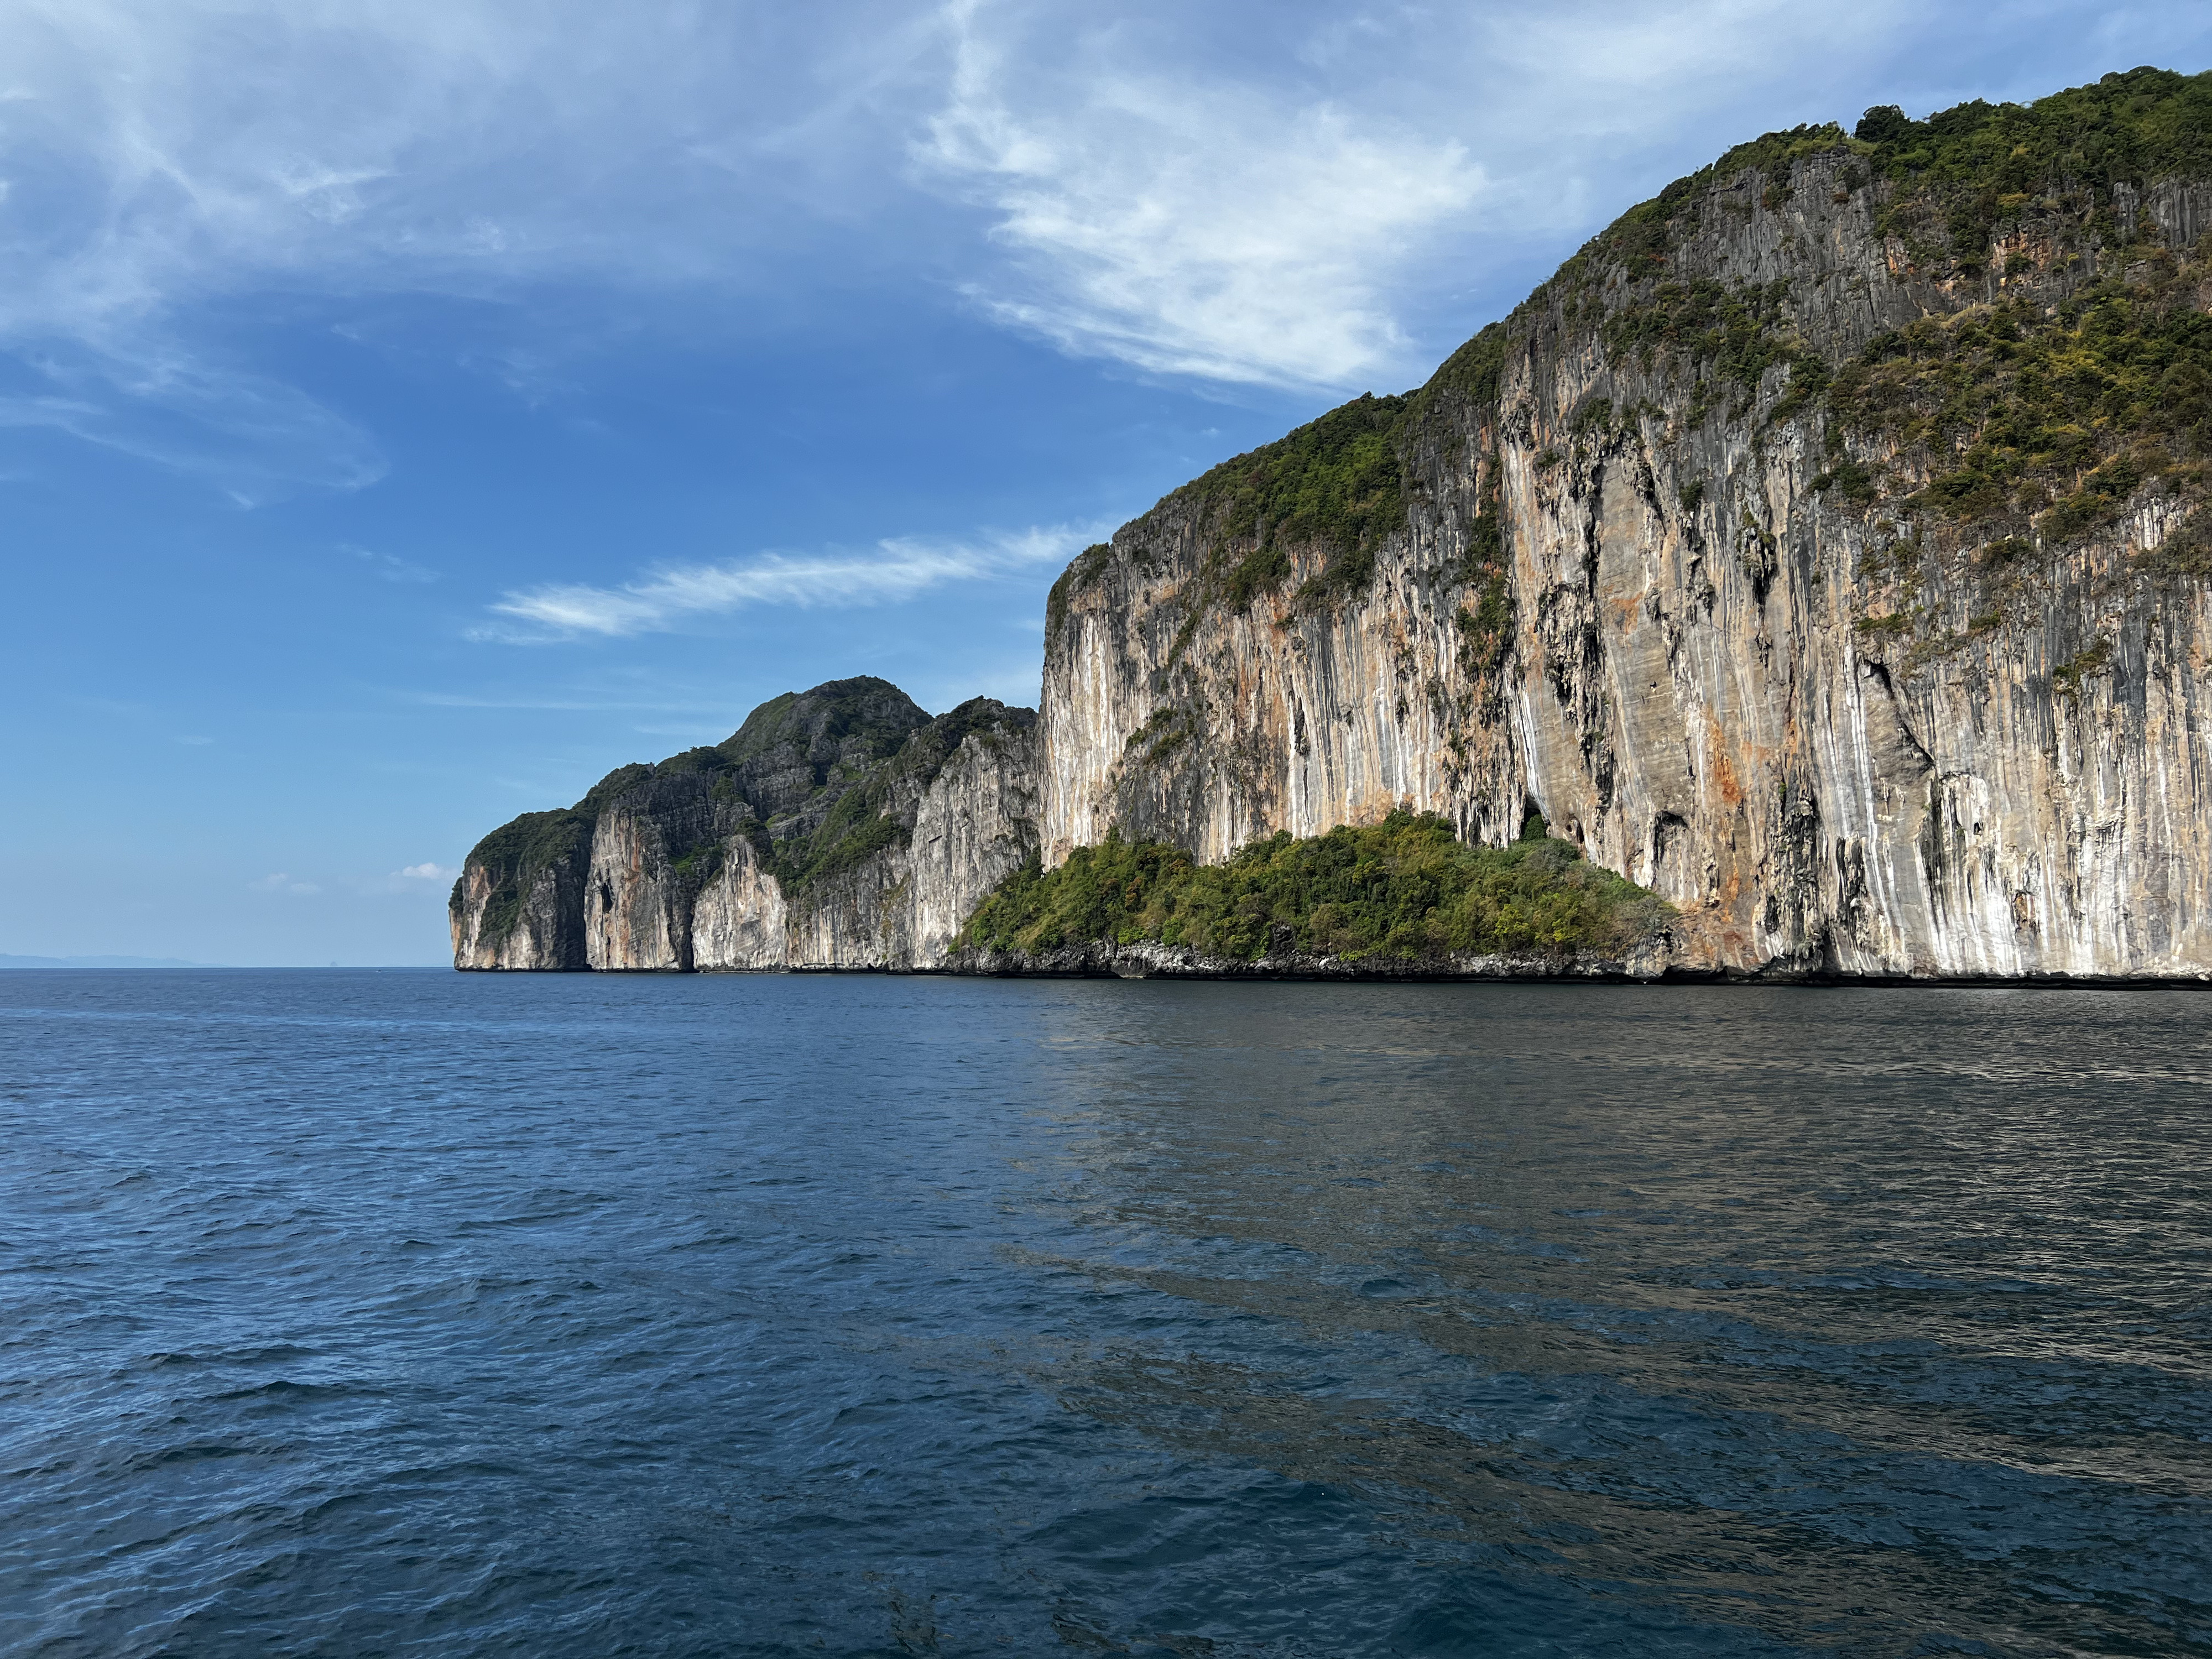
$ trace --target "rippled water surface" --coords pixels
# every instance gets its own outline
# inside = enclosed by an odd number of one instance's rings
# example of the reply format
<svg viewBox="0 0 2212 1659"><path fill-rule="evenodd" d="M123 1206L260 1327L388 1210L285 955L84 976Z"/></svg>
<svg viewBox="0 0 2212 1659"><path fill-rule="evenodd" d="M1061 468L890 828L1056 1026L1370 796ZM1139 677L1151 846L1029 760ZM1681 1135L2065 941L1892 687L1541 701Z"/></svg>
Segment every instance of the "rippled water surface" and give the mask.
<svg viewBox="0 0 2212 1659"><path fill-rule="evenodd" d="M302 973L13 973L0 977L0 1650L44 1656L1052 1654L1266 1656L2179 1653L2212 1647L2212 998L2189 993L1712 990Z"/></svg>

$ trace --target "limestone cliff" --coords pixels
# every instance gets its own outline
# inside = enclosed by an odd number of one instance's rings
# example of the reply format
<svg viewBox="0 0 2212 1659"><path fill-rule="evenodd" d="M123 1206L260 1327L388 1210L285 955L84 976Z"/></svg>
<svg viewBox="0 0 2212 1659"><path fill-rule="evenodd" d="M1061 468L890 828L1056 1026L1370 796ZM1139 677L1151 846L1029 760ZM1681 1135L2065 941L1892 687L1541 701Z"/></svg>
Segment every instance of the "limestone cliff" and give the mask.
<svg viewBox="0 0 2212 1659"><path fill-rule="evenodd" d="M2139 70L2025 108L1972 105L1917 123L1877 110L1858 126L1771 134L1628 215L1413 395L1360 400L1181 489L1071 566L1050 602L1041 720L1045 864L1118 828L1217 860L1259 835L1374 821L1398 805L1445 815L1468 840L1507 842L1531 803L1589 855L1676 904L1678 965L1887 976L2212 975L2212 511L2203 507L2212 433L2212 80Z"/></svg>
<svg viewBox="0 0 2212 1659"><path fill-rule="evenodd" d="M456 966L471 969L663 970L924 967L941 960L962 918L999 882L1036 854L1035 715L979 698L933 720L887 682L862 677L764 703L725 744L616 771L568 811L528 814L489 836L470 856L450 903Z"/></svg>
<svg viewBox="0 0 2212 1659"><path fill-rule="evenodd" d="M535 970L580 969L587 965L583 917L585 882L591 854L591 818L579 810L526 814L489 836L471 853L453 891L449 908L456 967Z"/></svg>
<svg viewBox="0 0 2212 1659"><path fill-rule="evenodd" d="M691 930L698 969L914 969L941 963L962 921L994 887L1036 854L1034 714L980 698L921 728L865 784L860 794L876 816L868 823L894 825L897 833L866 855L818 866L787 898L778 878L764 869L756 844L741 836L698 899Z"/></svg>
<svg viewBox="0 0 2212 1659"><path fill-rule="evenodd" d="M1049 599L1041 717L979 700L933 721L884 681L844 680L763 706L728 743L612 774L573 809L519 817L472 853L452 903L457 965L489 968L712 969L941 966L959 926L1003 878L1108 839L1165 841L1211 864L1261 838L1436 812L1466 842L1504 846L1537 811L1587 858L1672 902L1666 933L1637 965L1780 975L2212 977L2212 78L2138 70L2026 106L1970 104L1915 123L1896 110L1765 136L1629 212L1413 393L1359 399L1183 487L1069 567ZM1202 971L1103 944L1060 966Z"/></svg>

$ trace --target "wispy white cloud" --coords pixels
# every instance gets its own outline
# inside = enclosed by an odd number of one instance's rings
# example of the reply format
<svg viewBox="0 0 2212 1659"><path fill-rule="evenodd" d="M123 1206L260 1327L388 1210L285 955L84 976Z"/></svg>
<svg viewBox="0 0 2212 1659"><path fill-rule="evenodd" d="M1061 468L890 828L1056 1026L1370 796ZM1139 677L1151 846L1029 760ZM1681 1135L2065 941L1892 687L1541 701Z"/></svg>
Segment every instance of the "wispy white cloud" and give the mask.
<svg viewBox="0 0 2212 1659"><path fill-rule="evenodd" d="M307 896L319 893L322 889L315 883L295 878L286 872L275 872L246 884L250 890L289 896Z"/></svg>
<svg viewBox="0 0 2212 1659"><path fill-rule="evenodd" d="M442 692L401 691L392 694L404 702L423 707L511 711L685 714L719 714L723 706L720 701L672 702L586 696L557 697L538 696L499 696Z"/></svg>
<svg viewBox="0 0 2212 1659"><path fill-rule="evenodd" d="M246 502L298 487L359 488L386 465L358 421L225 348L224 304L268 295L320 317L368 296L425 294L513 301L560 283L582 301L501 345L455 350L526 402L569 398L576 336L645 313L695 330L744 296L803 289L828 261L878 260L871 280L945 283L1002 323L1080 354L1213 382L1354 388L1416 374L1474 323L1468 298L1508 257L1530 257L1760 126L1851 113L1856 102L2028 94L2115 64L2202 58L2203 9L2021 0L1941 9L1889 0L1823 9L1783 0L1487 0L1482 6L1331 5L1318 0L1127 0L1108 9L1066 0L824 0L814 6L526 0L0 0L1 349L20 372L0 386L0 425L42 426L204 477Z"/></svg>
<svg viewBox="0 0 2212 1659"><path fill-rule="evenodd" d="M104 338L44 341L25 355L16 387L0 392L0 428L45 428L206 479L243 506L257 506L305 485L350 490L376 481L387 469L379 447L367 432L295 388L267 376L211 364L167 340L109 333Z"/></svg>
<svg viewBox="0 0 2212 1659"><path fill-rule="evenodd" d="M354 546L344 549L382 580L396 584L417 585L434 583L441 579L440 572L391 554Z"/></svg>
<svg viewBox="0 0 2212 1659"><path fill-rule="evenodd" d="M459 874L459 869L445 867L430 861L406 866L392 873L398 878L411 881L450 882Z"/></svg>
<svg viewBox="0 0 2212 1659"><path fill-rule="evenodd" d="M10 274L0 294L0 349L31 368L27 388L0 388L0 423L45 426L199 475L249 502L301 485L355 489L383 471L374 445L339 411L268 380L214 341L199 309L245 294L282 293L290 307L388 293L511 298L533 283L571 280L609 295L743 282L813 216L805 192L868 137L866 52L895 68L930 40L902 0L842 0L838 27L765 6L648 3L612 9L574 0L1 0L0 238ZM494 378L550 384L549 343L479 356ZM806 156L769 150L814 107L842 100L844 118L814 134Z"/></svg>
<svg viewBox="0 0 2212 1659"><path fill-rule="evenodd" d="M1410 343L1395 317L1389 291L1407 253L1465 215L1486 190L1486 173L1456 137L1414 131L1380 109L1358 109L1297 86L1269 85L1160 61L1123 61L1111 31L1081 38L1070 67L1044 72L1006 8L960 0L944 13L955 47L950 94L913 150L925 176L947 184L996 214L993 236L1015 256L1008 270L970 289L1000 320L1042 334L1072 352L1119 359L1144 368L1225 381L1338 386L1404 367Z"/></svg>
<svg viewBox="0 0 2212 1659"><path fill-rule="evenodd" d="M679 739L687 746L714 744L726 735L726 722L711 724L695 723L680 726L640 724L629 728L635 733L644 736Z"/></svg>
<svg viewBox="0 0 2212 1659"><path fill-rule="evenodd" d="M2112 13L2081 0L1996 0L1975 9L1873 0L1849 8L1805 7L1793 0L1495 0L1464 6L1126 0L1108 10L1048 0L950 0L940 13L950 53L944 96L910 146L917 181L986 211L1000 259L973 262L964 288L990 315L1078 353L1204 380L1374 389L1417 378L1587 232L1678 174L1765 129L1855 114L1869 101L1902 101L1917 112L1966 97L2033 96L2105 69L2147 60L2202 62L2212 18L2179 8L2129 12L2118 39Z"/></svg>
<svg viewBox="0 0 2212 1659"><path fill-rule="evenodd" d="M1065 561L1105 531L1103 523L1079 526L1055 526L955 542L900 537L880 541L874 554L764 555L721 564L671 567L618 587L559 583L509 593L489 609L510 621L474 629L472 637L509 643L533 643L588 635L618 636L671 629L689 617L732 612L754 606L846 607L896 603L948 583L985 579Z"/></svg>

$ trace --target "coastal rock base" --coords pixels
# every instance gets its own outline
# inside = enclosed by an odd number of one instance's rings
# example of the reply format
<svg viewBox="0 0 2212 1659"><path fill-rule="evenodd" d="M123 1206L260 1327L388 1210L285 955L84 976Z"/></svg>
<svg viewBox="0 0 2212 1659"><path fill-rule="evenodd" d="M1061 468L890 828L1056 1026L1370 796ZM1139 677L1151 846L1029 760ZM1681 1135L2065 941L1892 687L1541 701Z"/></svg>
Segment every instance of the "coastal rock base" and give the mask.
<svg viewBox="0 0 2212 1659"><path fill-rule="evenodd" d="M1037 951L964 949L951 952L934 972L998 977L1109 977L1124 979L1264 980L1370 981L1571 980L1649 983L1669 976L1670 956L1662 940L1622 958L1532 955L1455 955L1415 959L1318 956L1298 951L1248 959L1211 955L1187 947L1148 942L1124 945L1103 940Z"/></svg>

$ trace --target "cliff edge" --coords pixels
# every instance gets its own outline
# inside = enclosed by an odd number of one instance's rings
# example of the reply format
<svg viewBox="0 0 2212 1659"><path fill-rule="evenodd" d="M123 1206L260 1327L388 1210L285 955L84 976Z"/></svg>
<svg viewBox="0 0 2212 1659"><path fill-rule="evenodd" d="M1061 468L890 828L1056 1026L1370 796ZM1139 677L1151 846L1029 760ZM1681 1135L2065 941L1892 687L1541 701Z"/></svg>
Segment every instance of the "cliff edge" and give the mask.
<svg viewBox="0 0 2212 1659"><path fill-rule="evenodd" d="M1255 889L1231 948L1207 945L1172 903L1085 930L959 935L990 894L1015 895L1115 838L1220 867L1263 843L1417 818L1464 848L1507 849L1540 819L1568 857L1663 900L1668 971L1781 978L2212 979L2212 79L2144 68L2024 106L1971 103L1913 122L1895 108L1758 138L1629 211L1410 393L1359 398L1187 484L1073 563L1050 592L1039 714L979 701L933 720L881 680L848 680L763 706L728 743L613 774L571 809L518 817L473 852L452 902L457 966L518 968L963 967L978 971L1218 972L1237 964L1437 964L1578 960L1646 977L1656 945L1591 939L1525 957L1508 937L1444 931L1381 944ZM1395 853L1373 878L1386 909L1413 891Z"/></svg>
<svg viewBox="0 0 2212 1659"><path fill-rule="evenodd" d="M470 854L448 906L457 968L686 971L837 968L916 969L942 960L962 922L989 891L1036 854L1035 714L980 697L933 720L889 682L862 676L765 702L725 743L616 770L568 810L526 814L489 836Z"/></svg>
<svg viewBox="0 0 2212 1659"><path fill-rule="evenodd" d="M1678 961L1728 972L1911 977L2202 977L2212 972L2212 531L2205 468L2212 439L2212 78L2139 70L2027 106L1971 104L1913 123L1894 110L1760 138L1627 214L1412 394L1359 399L1188 484L1075 562L1052 592L1042 709L1045 866L1119 828L1214 861L1277 830L1305 838L1405 805L1443 816L1470 842L1507 842L1531 803L1591 860L1654 890L1679 909Z"/></svg>

